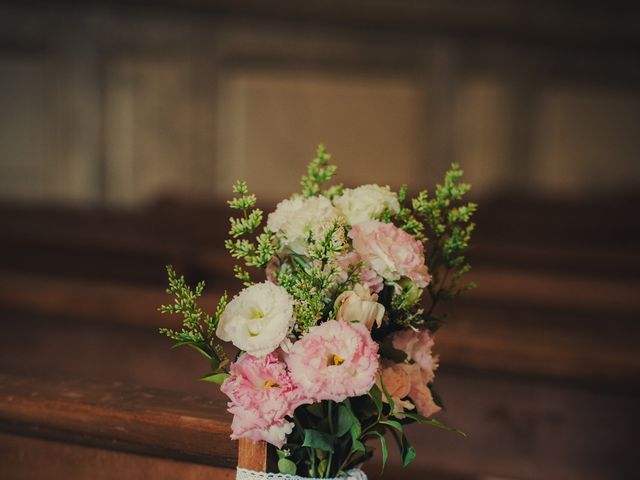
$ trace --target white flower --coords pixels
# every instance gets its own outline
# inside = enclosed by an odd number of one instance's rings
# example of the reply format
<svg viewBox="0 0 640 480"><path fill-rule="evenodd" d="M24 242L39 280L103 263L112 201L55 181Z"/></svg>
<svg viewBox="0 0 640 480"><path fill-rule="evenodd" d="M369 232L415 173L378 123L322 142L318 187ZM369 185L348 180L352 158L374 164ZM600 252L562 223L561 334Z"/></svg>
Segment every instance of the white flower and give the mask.
<svg viewBox="0 0 640 480"><path fill-rule="evenodd" d="M307 239L309 232L316 235L336 219L339 213L325 196L305 198L298 197L281 201L277 206L275 211L269 214L267 221L267 228L276 234L281 241L282 249L287 249L297 254L305 254L307 250Z"/></svg>
<svg viewBox="0 0 640 480"><path fill-rule="evenodd" d="M343 193L340 197L334 199L334 204L348 220L351 226L368 220L377 220L387 207L394 214L399 211L400 207L396 194L390 190L388 186L383 187L373 184L358 187L354 189L345 189Z"/></svg>
<svg viewBox="0 0 640 480"><path fill-rule="evenodd" d="M282 287L267 281L262 283L252 285L239 293L227 306L222 314L215 334L223 341L230 341L237 347L255 356L264 356L276 349L285 338L294 322L293 307L293 300L287 291Z"/></svg>
<svg viewBox="0 0 640 480"><path fill-rule="evenodd" d="M385 310L384 306L376 301L378 300L378 294L369 294L369 288L359 284L354 287L354 290L343 292L336 300L336 305L339 309L335 319L347 322L357 321L364 324L370 331L374 323L380 327Z"/></svg>

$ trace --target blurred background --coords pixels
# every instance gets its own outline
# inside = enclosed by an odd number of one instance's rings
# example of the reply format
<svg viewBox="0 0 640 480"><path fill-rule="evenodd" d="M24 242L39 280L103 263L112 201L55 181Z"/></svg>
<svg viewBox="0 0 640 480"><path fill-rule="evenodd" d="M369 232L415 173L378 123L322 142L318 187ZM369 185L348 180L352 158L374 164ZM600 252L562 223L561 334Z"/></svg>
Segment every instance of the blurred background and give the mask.
<svg viewBox="0 0 640 480"><path fill-rule="evenodd" d="M298 181L319 142L325 143L339 167L338 180L349 186L370 182L430 190L452 162L461 163L479 206L470 277L480 286L448 310L451 318L435 339L442 362L436 383L448 409L440 418L470 433L467 439L425 428L411 432L419 458L403 471L392 453L390 478L461 479L631 479L637 475L640 314L640 6L635 2L488 0L332 0L320 1L109 0L78 2L13 1L0 4L0 325L0 367L6 387L0 403L11 403L10 387L47 381L116 382L221 400L214 387L195 380L208 369L194 351L168 351L170 342L155 333L158 325L175 326L178 320L160 317L155 308L164 301L165 265L171 263L191 281L207 280L207 307L225 290L238 291L223 244L229 213L224 202L235 179L246 179L267 210L299 188ZM17 437L42 435L17 429L6 408L0 409L0 467L12 478L55 478ZM57 455L55 464L60 478L82 477L83 468ZM144 478L125 468L112 478ZM372 462L369 476L379 478L378 462Z"/></svg>

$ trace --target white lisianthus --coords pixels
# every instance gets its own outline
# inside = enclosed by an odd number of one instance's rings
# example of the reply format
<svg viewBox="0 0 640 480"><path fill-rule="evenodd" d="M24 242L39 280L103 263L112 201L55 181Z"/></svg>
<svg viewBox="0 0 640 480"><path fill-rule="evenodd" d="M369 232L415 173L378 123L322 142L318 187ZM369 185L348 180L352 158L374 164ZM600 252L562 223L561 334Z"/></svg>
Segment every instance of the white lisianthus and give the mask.
<svg viewBox="0 0 640 480"><path fill-rule="evenodd" d="M338 217L339 212L325 196L305 198L298 197L284 200L278 204L275 211L269 214L267 221L267 228L276 234L281 242L282 250L288 250L294 253L304 255L307 251L307 239L309 232L317 234Z"/></svg>
<svg viewBox="0 0 640 480"><path fill-rule="evenodd" d="M347 219L350 224L354 225L369 220L377 220L387 207L394 214L398 212L400 208L396 193L392 192L388 186L383 187L373 184L358 187L354 189L345 189L342 195L334 199L334 204Z"/></svg>
<svg viewBox="0 0 640 480"><path fill-rule="evenodd" d="M384 305L377 302L378 298L378 294L369 294L369 288L359 284L352 290L343 292L336 300L335 304L338 308L336 319L347 322L357 321L364 324L370 331L375 323L380 328L385 309Z"/></svg>
<svg viewBox="0 0 640 480"><path fill-rule="evenodd" d="M267 281L259 284L255 284L241 291L226 307L220 319L216 332L217 337L224 341L230 341L237 347L255 356L264 356L276 349L286 338L294 322L293 305L293 300L287 291L282 287Z"/></svg>

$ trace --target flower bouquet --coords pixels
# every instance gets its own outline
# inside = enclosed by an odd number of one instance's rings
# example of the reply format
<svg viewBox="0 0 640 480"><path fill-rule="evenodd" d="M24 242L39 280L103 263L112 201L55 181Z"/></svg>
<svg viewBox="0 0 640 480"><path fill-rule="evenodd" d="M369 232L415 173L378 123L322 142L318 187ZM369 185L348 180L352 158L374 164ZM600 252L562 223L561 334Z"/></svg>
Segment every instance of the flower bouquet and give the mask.
<svg viewBox="0 0 640 480"><path fill-rule="evenodd" d="M431 196L425 190L409 201L406 185L396 193L388 187L366 185L351 189L338 185L323 187L337 171L322 145L301 181L302 192L280 202L260 230L264 212L256 207L256 198L241 181L232 188L236 196L227 203L238 215L230 219L230 239L224 243L231 255L242 262L233 271L246 287L230 301L225 292L212 316L202 311L196 302L203 292L204 282L192 289L168 266L169 290L176 302L160 307L160 312L183 315L183 327L178 331L164 328L160 331L181 345L191 346L208 358L212 372L201 379L216 383L229 398L228 411L233 415L231 438L267 442L275 447L272 451L281 478L366 478L357 468L373 455L375 441L380 444L383 469L388 456L387 439L396 441L405 466L417 456L403 430L407 424L418 423L462 433L431 417L444 407L433 385L439 358L433 354L434 336L445 316L436 312L436 305L474 286L460 279L470 268L465 258L474 224L469 221L477 206L462 199L471 186L460 182L463 173L455 163ZM234 360L230 360L219 341L232 343L239 350ZM240 469L237 478L261 478ZM256 269L264 272L256 278Z"/></svg>

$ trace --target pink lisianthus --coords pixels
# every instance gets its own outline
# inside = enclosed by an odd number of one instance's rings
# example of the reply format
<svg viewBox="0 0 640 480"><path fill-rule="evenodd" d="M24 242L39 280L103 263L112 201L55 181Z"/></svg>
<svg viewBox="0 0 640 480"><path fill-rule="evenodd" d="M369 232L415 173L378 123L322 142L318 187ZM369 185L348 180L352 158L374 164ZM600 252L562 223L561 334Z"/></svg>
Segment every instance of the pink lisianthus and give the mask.
<svg viewBox="0 0 640 480"><path fill-rule="evenodd" d="M355 250L365 262L369 264L382 277L391 281L396 281L403 277L409 277L418 287L423 288L427 286L431 279L425 264L424 251L422 243L406 232L392 224L371 220L354 225L348 234L351 239Z"/></svg>
<svg viewBox="0 0 640 480"><path fill-rule="evenodd" d="M432 351L434 340L428 330L424 329L417 332L410 330L404 330L393 333L391 339L393 347L406 353L408 362L415 362L419 367L425 384L426 383L432 383L435 377L435 371L438 366L438 356L433 356Z"/></svg>
<svg viewBox="0 0 640 480"><path fill-rule="evenodd" d="M378 345L372 338L366 326L360 323L349 323L336 320L330 320L318 326L313 327L294 344L286 359L292 379L301 389L304 395L313 401L330 400L340 402L351 396L358 396L366 394L374 384L379 364L378 357Z"/></svg>
<svg viewBox="0 0 640 480"><path fill-rule="evenodd" d="M256 441L263 440L279 448L285 443L287 435L292 431L293 424L284 417L292 416L295 409L305 401L300 397L300 392L291 379L283 362L279 360L275 352L259 358L248 353L243 355L230 367L230 375L221 386L221 391L230 398L228 411L233 414L231 439L246 438Z"/></svg>

